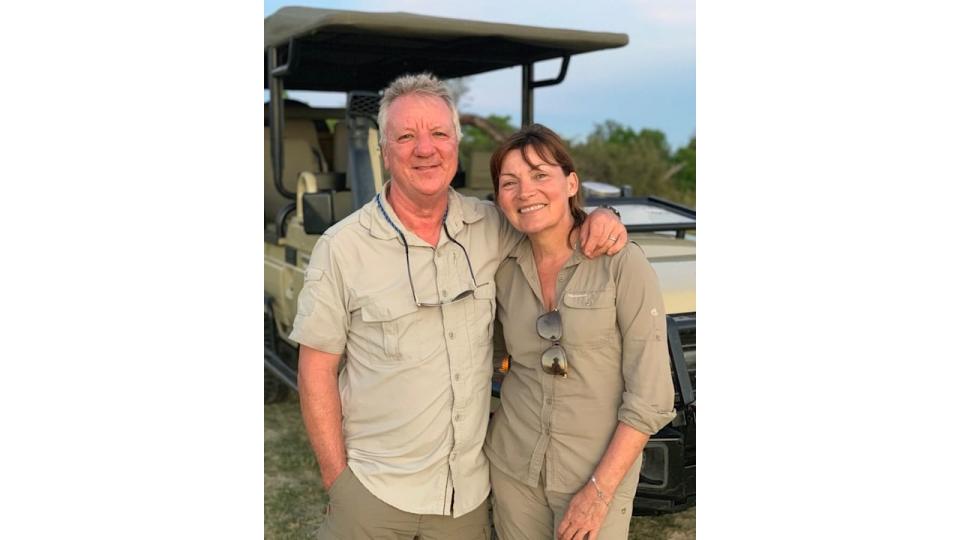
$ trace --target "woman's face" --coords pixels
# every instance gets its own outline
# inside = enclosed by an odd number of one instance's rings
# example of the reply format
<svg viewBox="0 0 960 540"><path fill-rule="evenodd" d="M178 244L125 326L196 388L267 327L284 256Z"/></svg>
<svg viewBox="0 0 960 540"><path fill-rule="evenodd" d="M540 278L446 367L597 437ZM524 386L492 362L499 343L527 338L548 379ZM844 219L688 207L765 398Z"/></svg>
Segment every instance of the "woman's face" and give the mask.
<svg viewBox="0 0 960 540"><path fill-rule="evenodd" d="M568 199L577 193L579 186L576 172L565 176L560 165L549 164L530 147L525 147L526 161L518 148L507 153L503 161L499 178L499 190L497 202L507 218L516 229L529 235L552 231L558 227L566 234L572 225L573 221Z"/></svg>

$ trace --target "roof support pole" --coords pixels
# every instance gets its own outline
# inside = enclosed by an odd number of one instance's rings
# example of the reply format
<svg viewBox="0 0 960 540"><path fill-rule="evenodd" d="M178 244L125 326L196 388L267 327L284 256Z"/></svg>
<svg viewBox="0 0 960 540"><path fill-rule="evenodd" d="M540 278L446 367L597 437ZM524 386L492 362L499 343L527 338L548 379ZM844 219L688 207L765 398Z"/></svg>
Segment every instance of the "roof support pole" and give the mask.
<svg viewBox="0 0 960 540"><path fill-rule="evenodd" d="M533 63L522 64L522 123L521 127L525 127L531 124L533 120L533 76Z"/></svg>
<svg viewBox="0 0 960 540"><path fill-rule="evenodd" d="M277 74L278 52L276 46L268 49L268 70L267 74L270 93L270 124L271 146L271 160L273 168L275 186L278 192L287 199L295 199L295 193L286 190L282 183L284 162L283 157L283 142L284 122L283 99L283 81Z"/></svg>
<svg viewBox="0 0 960 540"><path fill-rule="evenodd" d="M560 84L565 79L570 59L570 55L563 55L559 75L553 79L548 79L534 82L533 63L522 64L522 128L530 125L533 121L533 91L535 88Z"/></svg>

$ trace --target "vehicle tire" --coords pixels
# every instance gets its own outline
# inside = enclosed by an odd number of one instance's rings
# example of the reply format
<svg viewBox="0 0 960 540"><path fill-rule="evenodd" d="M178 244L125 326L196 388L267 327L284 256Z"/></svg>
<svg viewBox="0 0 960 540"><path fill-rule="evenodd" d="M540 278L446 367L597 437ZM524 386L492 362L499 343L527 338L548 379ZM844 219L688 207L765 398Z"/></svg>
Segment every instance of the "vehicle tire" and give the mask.
<svg viewBox="0 0 960 540"><path fill-rule="evenodd" d="M289 389L284 383L265 368L264 373L264 403L269 404L279 402L285 399L289 393ZM265 350L269 350L273 352L277 352L277 343L275 323L269 297L265 296L264 325L264 344Z"/></svg>

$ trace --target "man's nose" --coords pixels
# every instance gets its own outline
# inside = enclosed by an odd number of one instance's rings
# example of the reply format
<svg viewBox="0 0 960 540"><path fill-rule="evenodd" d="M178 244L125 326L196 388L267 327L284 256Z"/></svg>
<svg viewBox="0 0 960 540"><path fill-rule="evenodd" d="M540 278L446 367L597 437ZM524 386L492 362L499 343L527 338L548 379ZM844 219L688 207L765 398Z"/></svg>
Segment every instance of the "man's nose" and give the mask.
<svg viewBox="0 0 960 540"><path fill-rule="evenodd" d="M429 134L421 134L416 137L415 152L419 155L423 156L432 154L435 148L432 140Z"/></svg>

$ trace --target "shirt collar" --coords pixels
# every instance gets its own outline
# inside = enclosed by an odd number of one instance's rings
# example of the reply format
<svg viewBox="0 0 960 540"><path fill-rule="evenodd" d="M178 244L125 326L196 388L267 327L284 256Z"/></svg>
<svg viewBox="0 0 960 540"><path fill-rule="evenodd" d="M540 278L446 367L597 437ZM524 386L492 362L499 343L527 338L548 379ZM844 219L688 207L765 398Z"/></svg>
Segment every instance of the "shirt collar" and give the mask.
<svg viewBox="0 0 960 540"><path fill-rule="evenodd" d="M536 265L532 250L532 245L528 237L525 237L511 252L507 257L516 259L516 263L529 275L536 275ZM574 244L573 252L564 265L562 270L577 266L586 258L581 249L578 238Z"/></svg>
<svg viewBox="0 0 960 540"><path fill-rule="evenodd" d="M465 199L451 187L448 187L448 210L446 220L447 227L452 236L456 236L463 228L465 224L473 223L481 219L484 215L478 207L479 202ZM369 230L370 235L376 238L385 240L399 237L396 230L387 222L374 199L370 201L361 209L359 219L360 224ZM384 185L380 199L384 210L395 225L402 231L408 242L415 242L416 236L406 230L389 203L385 195L392 184L392 180L388 180Z"/></svg>

